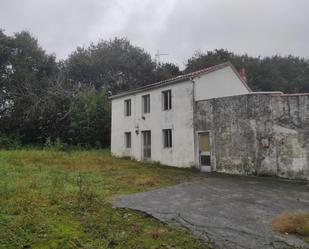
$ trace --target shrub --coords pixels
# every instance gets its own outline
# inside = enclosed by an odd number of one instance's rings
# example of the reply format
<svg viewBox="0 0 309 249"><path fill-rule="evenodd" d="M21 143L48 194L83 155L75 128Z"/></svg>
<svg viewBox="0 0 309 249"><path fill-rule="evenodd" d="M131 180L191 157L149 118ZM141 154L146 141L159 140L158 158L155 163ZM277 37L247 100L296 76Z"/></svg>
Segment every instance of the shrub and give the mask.
<svg viewBox="0 0 309 249"><path fill-rule="evenodd" d="M287 233L294 234L298 235L302 237L307 241L309 241L309 212L296 212L294 213L282 213L272 220L272 229L275 231L282 233Z"/></svg>
<svg viewBox="0 0 309 249"><path fill-rule="evenodd" d="M21 143L20 139L14 136L0 135L0 149L17 149L21 147Z"/></svg>
<svg viewBox="0 0 309 249"><path fill-rule="evenodd" d="M153 187L157 185L158 185L158 179L154 177L147 177L145 178L144 178L138 181L138 185L140 186L147 187Z"/></svg>
<svg viewBox="0 0 309 249"><path fill-rule="evenodd" d="M110 122L111 111L110 102L105 91L104 90L98 91L93 88L89 88L91 89L85 90L81 93L72 110L69 127L68 141L73 144L78 144L83 147L94 147L99 148L110 145Z"/></svg>
<svg viewBox="0 0 309 249"><path fill-rule="evenodd" d="M52 150L59 151L65 151L69 149L69 148L68 144L65 143L61 141L61 140L58 136L55 141L52 141L52 139L48 137L45 142L45 148Z"/></svg>
<svg viewBox="0 0 309 249"><path fill-rule="evenodd" d="M53 143L50 137L49 136L46 140L44 146L45 144L45 148L47 148L51 149L53 147Z"/></svg>

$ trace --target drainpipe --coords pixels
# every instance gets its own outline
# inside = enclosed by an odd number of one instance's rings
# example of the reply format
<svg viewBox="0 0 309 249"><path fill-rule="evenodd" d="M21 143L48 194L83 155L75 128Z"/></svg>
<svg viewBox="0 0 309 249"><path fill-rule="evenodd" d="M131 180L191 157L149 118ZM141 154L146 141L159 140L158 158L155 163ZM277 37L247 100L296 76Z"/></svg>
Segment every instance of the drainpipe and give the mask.
<svg viewBox="0 0 309 249"><path fill-rule="evenodd" d="M200 170L198 160L199 162L197 151L197 143L195 133L195 113L196 109L195 96L195 82L193 77L189 77L191 78L189 79L192 83L192 109L193 113L192 113L193 131L193 144L194 162L194 167Z"/></svg>

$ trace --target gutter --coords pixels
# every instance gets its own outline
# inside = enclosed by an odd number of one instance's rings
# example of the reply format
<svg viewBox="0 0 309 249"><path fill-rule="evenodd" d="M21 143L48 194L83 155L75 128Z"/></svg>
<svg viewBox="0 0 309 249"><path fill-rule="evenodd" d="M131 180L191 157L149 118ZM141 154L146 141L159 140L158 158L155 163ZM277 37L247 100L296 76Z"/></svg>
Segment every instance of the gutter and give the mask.
<svg viewBox="0 0 309 249"><path fill-rule="evenodd" d="M129 95L134 94L148 90L150 90L164 86L165 86L181 82L188 80L188 78L178 78L180 79L175 78L173 81L169 80L166 82L160 82L149 85L144 86L133 90L131 90L117 94L108 98L110 99L114 99L122 97Z"/></svg>

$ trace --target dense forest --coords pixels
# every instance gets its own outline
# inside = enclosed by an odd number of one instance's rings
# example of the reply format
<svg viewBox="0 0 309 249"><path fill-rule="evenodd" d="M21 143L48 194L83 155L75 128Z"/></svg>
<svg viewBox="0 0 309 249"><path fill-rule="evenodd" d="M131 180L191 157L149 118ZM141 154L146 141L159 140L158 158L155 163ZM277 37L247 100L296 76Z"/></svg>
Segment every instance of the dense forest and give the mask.
<svg viewBox="0 0 309 249"><path fill-rule="evenodd" d="M156 64L149 54L144 49L132 45L129 40L116 38L108 41L101 40L96 44L92 44L88 47L79 47L69 55L67 59L62 61L57 61L55 55L47 54L32 35L28 32L23 31L10 36L0 30L0 147L13 147L22 144L44 144L48 146L55 144L61 145L66 144L84 146L93 146L100 147L109 146L110 138L110 102L108 98L108 93L115 93L145 85L227 61L231 61L237 69L246 68L248 84L253 90L260 91L276 90L290 93L301 92L309 92L309 60L293 56L252 57L247 55L238 55L223 49L219 49L203 53L199 52L188 59L185 69L181 71L177 65L170 63Z"/></svg>

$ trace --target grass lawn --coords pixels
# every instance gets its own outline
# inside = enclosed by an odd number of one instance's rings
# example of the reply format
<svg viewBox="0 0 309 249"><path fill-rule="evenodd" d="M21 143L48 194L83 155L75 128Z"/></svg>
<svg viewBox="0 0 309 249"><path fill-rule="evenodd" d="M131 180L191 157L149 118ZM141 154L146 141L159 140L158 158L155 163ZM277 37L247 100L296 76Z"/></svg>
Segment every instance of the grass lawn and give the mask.
<svg viewBox="0 0 309 249"><path fill-rule="evenodd" d="M168 226L145 214L129 210L113 208L110 202L111 196L142 191L186 181L194 175L190 170L184 170L152 164L146 164L128 160L113 158L107 150L99 150L63 152L29 149L27 150L0 151L0 249L9 248L15 249L20 248L59 248L63 249L76 248L140 248L208 248L207 245L197 239L187 230Z"/></svg>

